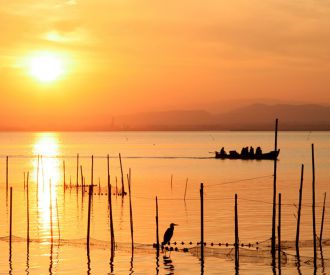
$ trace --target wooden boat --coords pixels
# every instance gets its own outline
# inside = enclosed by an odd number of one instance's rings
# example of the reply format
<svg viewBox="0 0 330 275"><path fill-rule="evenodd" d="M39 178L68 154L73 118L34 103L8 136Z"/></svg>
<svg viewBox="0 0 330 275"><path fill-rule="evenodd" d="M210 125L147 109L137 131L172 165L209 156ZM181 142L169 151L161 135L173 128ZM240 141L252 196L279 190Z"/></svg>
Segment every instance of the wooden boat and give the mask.
<svg viewBox="0 0 330 275"><path fill-rule="evenodd" d="M277 159L278 155L279 155L280 149L276 151L271 151L266 153L258 154L252 154L242 155L237 152L234 150L229 152L229 154L226 153L224 154L219 153L221 152L215 151L215 158L220 159L234 159L253 160L273 160Z"/></svg>

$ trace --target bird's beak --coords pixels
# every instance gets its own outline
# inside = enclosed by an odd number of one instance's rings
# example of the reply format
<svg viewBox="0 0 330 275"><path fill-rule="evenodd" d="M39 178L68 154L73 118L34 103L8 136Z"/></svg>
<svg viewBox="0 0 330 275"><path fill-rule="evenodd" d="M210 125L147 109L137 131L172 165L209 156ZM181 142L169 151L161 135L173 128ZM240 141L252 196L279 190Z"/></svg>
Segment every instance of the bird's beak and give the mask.
<svg viewBox="0 0 330 275"><path fill-rule="evenodd" d="M178 224L174 224L174 226L178 226Z"/></svg>

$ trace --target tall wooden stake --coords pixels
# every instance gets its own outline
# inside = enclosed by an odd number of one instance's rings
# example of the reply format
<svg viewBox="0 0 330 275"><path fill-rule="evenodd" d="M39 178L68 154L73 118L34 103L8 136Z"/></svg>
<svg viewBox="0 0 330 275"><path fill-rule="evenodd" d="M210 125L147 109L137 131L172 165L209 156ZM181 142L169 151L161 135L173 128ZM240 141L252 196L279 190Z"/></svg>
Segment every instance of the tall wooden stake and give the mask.
<svg viewBox="0 0 330 275"><path fill-rule="evenodd" d="M119 153L120 166L121 170L121 175L122 189L122 196L126 195L125 194L124 185L124 179L123 170L122 163L121 154Z"/></svg>
<svg viewBox="0 0 330 275"><path fill-rule="evenodd" d="M236 273L238 273L239 263L239 243L238 226L238 211L237 198L237 194L235 194L235 265Z"/></svg>
<svg viewBox="0 0 330 275"><path fill-rule="evenodd" d="M26 187L27 203L27 242L29 245L29 238L30 240L29 235L30 222L29 211L29 172L27 172Z"/></svg>
<svg viewBox="0 0 330 275"><path fill-rule="evenodd" d="M78 188L79 182L78 184L79 174L79 154L77 154L76 159L76 188Z"/></svg>
<svg viewBox="0 0 330 275"><path fill-rule="evenodd" d="M59 243L61 238L60 228L59 213L58 204L57 197L56 199L56 211L57 223L58 233L58 237Z"/></svg>
<svg viewBox="0 0 330 275"><path fill-rule="evenodd" d="M275 247L275 241L276 235L275 231L276 223L276 186L277 166L277 158L275 158L274 161L274 172L273 191L273 203L272 222L272 232L271 245L271 249L273 260L274 262L276 248ZM278 119L276 119L275 126L275 138L274 151L277 151L277 141L278 123Z"/></svg>
<svg viewBox="0 0 330 275"><path fill-rule="evenodd" d="M8 168L9 162L9 158L10 157L6 156L6 190L8 193L8 184L9 180L8 178L8 174L9 166Z"/></svg>
<svg viewBox="0 0 330 275"><path fill-rule="evenodd" d="M63 188L65 192L66 184L66 177L65 164L65 160L63 160Z"/></svg>
<svg viewBox="0 0 330 275"><path fill-rule="evenodd" d="M83 190L84 185L84 181L83 170L82 165L80 165L81 177L81 186Z"/></svg>
<svg viewBox="0 0 330 275"><path fill-rule="evenodd" d="M325 215L325 211L326 195L326 191L324 194L323 208L322 213L322 219L321 223L320 236L319 238L320 246L322 246L322 241L323 231L324 219Z"/></svg>
<svg viewBox="0 0 330 275"><path fill-rule="evenodd" d="M312 209L313 227L313 240L314 258L314 268L316 271L317 267L317 260L316 241L316 223L315 204L315 171L314 152L314 144L312 144Z"/></svg>
<svg viewBox="0 0 330 275"><path fill-rule="evenodd" d="M131 235L132 249L132 253L134 250L134 241L133 232L134 234L133 229L133 215L132 211L131 194L131 168L129 168L129 178L128 182L129 194L130 213L130 221Z"/></svg>
<svg viewBox="0 0 330 275"><path fill-rule="evenodd" d="M37 160L37 169L36 184L36 202L38 207L38 205L38 197L39 183L39 179L40 163L40 156L38 153ZM37 209L39 208L37 207Z"/></svg>
<svg viewBox="0 0 330 275"><path fill-rule="evenodd" d="M11 252L12 248L11 250L12 246L12 187L10 187L10 221L9 236L9 248Z"/></svg>
<svg viewBox="0 0 330 275"><path fill-rule="evenodd" d="M157 258L159 255L159 229L158 214L158 199L156 195L156 244L157 254Z"/></svg>
<svg viewBox="0 0 330 275"><path fill-rule="evenodd" d="M200 255L201 257L201 262L202 268L203 270L204 260L204 187L203 183L201 183L200 188L200 194L201 212L201 242L200 240L201 249L200 247L201 251Z"/></svg>
<svg viewBox="0 0 330 275"><path fill-rule="evenodd" d="M186 198L186 194L188 181L188 177L186 180L185 190L184 197L184 201Z"/></svg>
<svg viewBox="0 0 330 275"><path fill-rule="evenodd" d="M111 258L112 260L114 256L115 244L114 231L113 222L112 203L112 194L110 180L110 166L109 153L107 156L107 170L108 188L108 200L109 208L110 222L110 226L111 244Z"/></svg>
<svg viewBox="0 0 330 275"><path fill-rule="evenodd" d="M297 221L296 238L296 251L297 257L299 260L299 247L300 229L300 225L301 211L302 197L303 187L304 169L304 164L302 164L301 169L301 177L299 193L299 201L298 208Z"/></svg>
<svg viewBox="0 0 330 275"><path fill-rule="evenodd" d="M115 177L116 185L116 197L118 194L118 183L117 176Z"/></svg>
<svg viewBox="0 0 330 275"><path fill-rule="evenodd" d="M52 196L52 183L50 178L49 183L49 201L50 207L49 205L50 213L50 231L51 239L51 243L53 243L53 213Z"/></svg>
<svg viewBox="0 0 330 275"><path fill-rule="evenodd" d="M92 158L91 173L91 184L93 185L94 171L94 157L92 154Z"/></svg>
<svg viewBox="0 0 330 275"><path fill-rule="evenodd" d="M108 200L109 208L110 224L110 228L111 246L111 257L112 259L114 255L115 245L114 231L113 222L112 204L112 197L111 190L110 179L110 175L108 175Z"/></svg>
<svg viewBox="0 0 330 275"><path fill-rule="evenodd" d="M87 233L87 254L89 257L90 247L90 227L91 211L91 207L93 192L93 185L89 185L89 193L88 210L88 216Z"/></svg>
<svg viewBox="0 0 330 275"><path fill-rule="evenodd" d="M281 193L279 193L278 196L279 196L278 199L278 264L279 274L281 274Z"/></svg>

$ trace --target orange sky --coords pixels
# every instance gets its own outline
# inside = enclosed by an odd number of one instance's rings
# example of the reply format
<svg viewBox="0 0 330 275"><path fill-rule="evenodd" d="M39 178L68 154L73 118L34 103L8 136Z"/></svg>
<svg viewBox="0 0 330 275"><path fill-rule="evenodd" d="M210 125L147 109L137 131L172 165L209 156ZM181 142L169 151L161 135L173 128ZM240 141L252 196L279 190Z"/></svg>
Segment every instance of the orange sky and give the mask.
<svg viewBox="0 0 330 275"><path fill-rule="evenodd" d="M167 1L141 0L55 0L44 1L28 0L9 0L0 4L0 89L1 97L0 104L1 126L31 129L50 123L69 127L74 123L103 125L111 121L111 115L131 113L142 111L181 109L194 109L212 102L246 98L267 98L298 101L330 103L330 3L322 0L269 0L265 1L245 0L226 1L212 0L171 0ZM62 61L64 71L60 78L50 83L43 83L31 76L27 63L30 57L46 51L55 55Z"/></svg>

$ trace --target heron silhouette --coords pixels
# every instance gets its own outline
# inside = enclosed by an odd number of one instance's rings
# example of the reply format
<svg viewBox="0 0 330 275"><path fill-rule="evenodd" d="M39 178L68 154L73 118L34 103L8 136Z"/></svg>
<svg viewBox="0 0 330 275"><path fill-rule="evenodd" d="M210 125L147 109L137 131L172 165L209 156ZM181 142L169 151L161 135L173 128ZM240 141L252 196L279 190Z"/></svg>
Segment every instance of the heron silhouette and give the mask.
<svg viewBox="0 0 330 275"><path fill-rule="evenodd" d="M171 239L173 235L174 230L174 226L176 226L179 224L171 223L169 229L168 227L164 234L163 241L161 244L162 252L164 248L164 245L168 243Z"/></svg>

